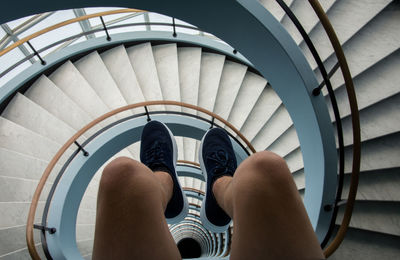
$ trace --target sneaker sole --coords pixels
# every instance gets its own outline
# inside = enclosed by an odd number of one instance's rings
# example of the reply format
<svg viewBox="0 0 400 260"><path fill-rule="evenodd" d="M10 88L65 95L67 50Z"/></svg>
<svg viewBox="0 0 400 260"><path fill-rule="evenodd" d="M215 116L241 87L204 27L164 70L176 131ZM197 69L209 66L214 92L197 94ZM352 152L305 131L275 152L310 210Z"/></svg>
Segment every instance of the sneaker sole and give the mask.
<svg viewBox="0 0 400 260"><path fill-rule="evenodd" d="M206 193L203 199L200 214L200 218L203 225L205 227L210 231L216 233L221 233L225 232L228 228L231 222L230 222L226 225L222 226L218 226L211 223L208 219L206 215L205 208L207 192L211 192L213 191L208 191L208 185L206 185ZM204 176L206 182L207 184L207 173L204 162L202 154L203 146L203 142L208 132L203 136L203 137L201 141L199 152L199 158L200 166Z"/></svg>
<svg viewBox="0 0 400 260"><path fill-rule="evenodd" d="M184 206L180 214L173 218L166 218L167 224L175 224L183 220L187 216L189 209L189 205L186 197L181 185L179 181L178 175L176 171L177 163L177 159L178 151L176 141L174 136L170 130L164 123L160 122L161 123L166 127L171 138L173 145L173 155L175 174L176 178L183 197L184 205Z"/></svg>

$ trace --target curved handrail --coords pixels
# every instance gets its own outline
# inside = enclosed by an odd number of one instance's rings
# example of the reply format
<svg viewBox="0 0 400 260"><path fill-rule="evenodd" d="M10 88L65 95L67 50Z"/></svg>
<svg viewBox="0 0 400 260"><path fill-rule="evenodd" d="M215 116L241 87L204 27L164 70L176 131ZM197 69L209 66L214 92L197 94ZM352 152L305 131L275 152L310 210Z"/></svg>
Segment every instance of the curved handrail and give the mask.
<svg viewBox="0 0 400 260"><path fill-rule="evenodd" d="M196 167L200 167L200 164L196 162L185 160L179 160L176 162L184 164L188 164L192 165Z"/></svg>
<svg viewBox="0 0 400 260"><path fill-rule="evenodd" d="M340 43L329 19L321 6L317 0L308 0L317 15L329 38L336 54L345 82L351 113L353 133L353 161L351 179L349 194L343 219L336 236L329 246L324 251L325 256L328 257L339 247L343 240L348 228L354 206L357 191L360 167L361 141L359 115L357 101L353 83L349 68L342 48Z"/></svg>
<svg viewBox="0 0 400 260"><path fill-rule="evenodd" d="M145 12L145 11L137 9L121 9L117 10L114 10L101 12L83 16L78 17L64 21L43 29L34 33L23 38L11 45L1 51L0 52L0 57L17 47L27 42L28 41L37 37L51 31L65 26L74 23L92 18L108 15L123 13L131 13L135 12L139 13L141 12Z"/></svg>
<svg viewBox="0 0 400 260"><path fill-rule="evenodd" d="M181 188L185 191L189 191L201 194L201 195L205 196L205 192L201 191L203 190L194 189L196 188L186 187Z"/></svg>
<svg viewBox="0 0 400 260"><path fill-rule="evenodd" d="M330 81L330 77L327 72L321 59L312 41L308 35L304 28L293 12L283 0L276 0L292 21L303 38L316 62L323 79L323 85L322 83L317 87L312 92L314 96L320 95L322 89L325 84L326 86L331 103L332 109L334 114L336 125L339 155L339 170L338 174L339 176L336 196L333 209L333 212L329 229L321 243L321 247L325 247L326 243L328 242L333 230L334 225L337 217L338 209L337 203L340 201L343 187L344 172L345 166L344 146L343 129L339 110L337 102L332 85Z"/></svg>
<svg viewBox="0 0 400 260"><path fill-rule="evenodd" d="M92 30L82 32L65 38L52 43L38 50L37 49L37 53L33 53L26 56L22 59L12 65L0 73L0 77L2 77L25 62L36 56L41 53L54 47L60 44L70 41L75 40L81 37L98 32L104 31L104 28L97 28ZM180 28L195 30L202 32L199 28L193 26L178 24L169 23L155 22L141 22L139 23L131 23L107 26L107 30L112 30L120 28L128 27L141 26L168 26L172 27L174 26Z"/></svg>
<svg viewBox="0 0 400 260"><path fill-rule="evenodd" d="M155 105L165 105L180 106L198 111L208 115L218 120L228 127L242 140L254 154L256 151L249 141L230 123L218 115L212 112L200 107L182 102L162 100L160 101L148 101L124 106L111 111L99 117L88 124L74 134L58 151L45 170L40 180L34 193L28 215L26 230L26 238L28 250L32 258L36 260L41 259L35 247L33 232L33 227L36 210L41 193L48 178L51 172L58 161L71 145L88 130L94 126L108 118L121 112L140 107L145 107Z"/></svg>

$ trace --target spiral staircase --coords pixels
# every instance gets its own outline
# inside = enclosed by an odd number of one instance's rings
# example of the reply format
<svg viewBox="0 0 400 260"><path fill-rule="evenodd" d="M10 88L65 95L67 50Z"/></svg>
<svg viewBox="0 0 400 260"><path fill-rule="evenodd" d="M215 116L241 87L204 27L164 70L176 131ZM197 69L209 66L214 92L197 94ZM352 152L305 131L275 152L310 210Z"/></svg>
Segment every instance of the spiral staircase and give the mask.
<svg viewBox="0 0 400 260"><path fill-rule="evenodd" d="M48 70L23 91L16 93L1 113L0 122L0 259L29 259L25 238L26 220L34 191L43 172L60 147L82 127L103 114L126 105L149 101L166 100L188 103L208 110L229 122L245 136L258 151L268 149L282 156L287 162L302 196L306 188L303 159L297 134L290 116L281 100L266 79L244 59L236 55L188 44L154 41L121 44L88 52L72 58ZM360 116L362 144L360 182L350 226L343 243L331 258L336 259L394 259L400 256L400 178L399 174L400 160L400 96L399 91L400 47L400 4L399 0L361 1L335 0L321 3L338 35L350 67L356 91ZM185 236L201 241L203 256L227 257L229 250L229 243L234 227L221 234L193 231L202 229L195 221L205 184L200 178L183 176L179 179L189 195L188 200L192 206L187 221L197 224L185 231L184 224L170 227L177 243ZM86 259L91 259L93 242L97 189L101 171L101 167L91 181L80 204L76 229L76 241L81 254ZM286 0L287 4L300 21L311 39L328 70L334 68L337 60L323 28L306 0ZM343 79L339 70L332 73L331 79L342 119L345 150L345 172L343 197L345 206L350 180L352 153L351 117ZM184 113L211 121L210 115L185 107L161 104L149 107L146 115L144 106L130 109L109 118L88 131L78 140L80 144L108 124L138 114L153 116L161 111ZM261 0L261 4L283 25L301 49L318 78L322 80L321 74L306 44L289 17L276 2ZM199 141L193 138L179 136L177 140L179 152L178 158L184 166L196 166ZM47 181L39 201L34 223L40 223L46 199L56 178L56 174L52 174ZM114 156L125 156L138 159L140 143L136 142ZM75 149L69 149L52 170L58 173ZM40 242L40 230L34 230L36 247L41 257L46 259ZM334 234L341 222L344 207L340 206ZM325 97L333 124L335 124L329 98ZM233 138L241 139L231 128L225 126ZM321 92L327 97L327 90Z"/></svg>

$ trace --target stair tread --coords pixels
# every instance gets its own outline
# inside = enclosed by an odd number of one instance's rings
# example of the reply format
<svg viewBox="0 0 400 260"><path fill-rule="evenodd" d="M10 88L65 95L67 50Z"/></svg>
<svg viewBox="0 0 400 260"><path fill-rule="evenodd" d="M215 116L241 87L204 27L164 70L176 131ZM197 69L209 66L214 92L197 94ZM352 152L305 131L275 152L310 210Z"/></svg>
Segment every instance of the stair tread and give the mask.
<svg viewBox="0 0 400 260"><path fill-rule="evenodd" d="M360 118L361 138L363 142L383 136L398 132L400 128L400 94L397 94L376 104L370 107L361 110L359 114ZM351 117L347 117L344 119L342 119L343 133L344 139L344 144L348 145L353 143L352 132L352 128Z"/></svg>
<svg viewBox="0 0 400 260"><path fill-rule="evenodd" d="M361 159L360 170L363 171L375 170L379 169L399 167L400 165L400 161L397 159L400 158L400 132L377 138L363 142L361 146ZM351 172L352 159L351 146L345 147L345 172Z"/></svg>
<svg viewBox="0 0 400 260"><path fill-rule="evenodd" d="M55 83L67 96L77 104L93 118L96 118L103 114L107 113L109 109L100 98L76 68L70 61L68 61L65 63L49 76L49 79Z"/></svg>
<svg viewBox="0 0 400 260"><path fill-rule="evenodd" d="M399 93L398 84L396 83L400 81L400 75L398 71L400 67L400 50L398 50L381 60L355 77L353 79L355 90L357 94L357 101L359 110L372 106L387 98ZM334 91L340 111L341 116L346 118L350 113L350 108L348 104L348 100L345 88L342 86ZM333 114L332 109L330 105L330 101L327 102L331 117Z"/></svg>
<svg viewBox="0 0 400 260"><path fill-rule="evenodd" d="M180 94L182 102L197 105L198 97L198 92L200 76L201 56L201 48L195 47L179 47L178 50L178 64L179 72ZM184 148L184 156L185 160L196 161L195 155L196 141L188 138L185 138L183 142ZM186 108L182 108L183 112L195 113L194 111Z"/></svg>
<svg viewBox="0 0 400 260"><path fill-rule="evenodd" d="M356 34L342 46L347 61L353 78L369 68L395 51L399 49L400 45L400 35L397 33L400 29L400 24L398 20L400 16L400 9L396 7L396 3L394 1L378 14L372 21L367 24ZM341 86L344 81L341 73L335 73L331 79L332 84L334 87ZM331 59L335 60L336 58L331 55L325 63L330 62L329 60Z"/></svg>
<svg viewBox="0 0 400 260"><path fill-rule="evenodd" d="M247 118L257 101L259 97L266 85L266 80L262 77L254 73L248 71L246 74L238 93L234 102L234 104L227 120L232 124L238 129L242 127Z"/></svg>
<svg viewBox="0 0 400 260"><path fill-rule="evenodd" d="M296 149L300 146L296 130L294 126L295 125L292 125L280 136L269 146L266 149L276 153L281 156L284 157Z"/></svg>
<svg viewBox="0 0 400 260"><path fill-rule="evenodd" d="M344 44L353 37L355 38L359 36L359 31L362 35L362 28L370 21L374 19L376 15L379 15L384 8L390 3L390 0L385 0L383 1L336 1L327 13L327 14L340 42ZM309 34L312 41L316 43L316 48L322 60L326 59L333 53L333 49L323 27L319 24ZM342 11L344 10L354 10L351 13ZM301 48L303 49L307 48L304 43ZM314 59L309 58L310 61ZM315 68L314 64L313 68Z"/></svg>
<svg viewBox="0 0 400 260"><path fill-rule="evenodd" d="M0 148L0 158L3 158L0 161L0 170L1 176L6 176L25 179L35 180L39 180L41 177L43 172L47 166L49 162L41 159L18 152L1 147ZM50 174L48 181L53 182L56 174ZM61 165L56 165L54 171L56 173L61 169Z"/></svg>
<svg viewBox="0 0 400 260"><path fill-rule="evenodd" d="M263 127L251 141L256 149L257 150L264 150L277 138L286 130L293 124L289 114L283 104L281 104L271 117L265 124Z"/></svg>
<svg viewBox="0 0 400 260"><path fill-rule="evenodd" d="M350 223L350 227L373 231L391 235L400 236L400 222L398 221L400 214L400 209L399 202L383 201L371 201L361 200L363 201L356 200L352 214L352 217ZM339 225L342 221L344 210L345 207L340 207L336 221Z"/></svg>
<svg viewBox="0 0 400 260"><path fill-rule="evenodd" d="M369 171L364 171L360 172L359 182L357 192L356 199L359 200L389 201L400 201L400 193L398 189L400 182L400 168L389 168L387 169L381 169ZM345 174L344 178L344 182L342 194L342 198L346 199L348 195L349 188L351 176L350 174Z"/></svg>
<svg viewBox="0 0 400 260"><path fill-rule="evenodd" d="M200 78L199 82L198 105L199 106L210 111L213 111L217 93L219 86L224 65L225 60L225 56L218 54L203 52L201 59Z"/></svg>
<svg viewBox="0 0 400 260"><path fill-rule="evenodd" d="M49 162L56 153L60 147L60 145L53 141L49 139L10 121L0 116L0 141L1 147L14 151L29 155ZM65 159L60 161L65 161L67 154L61 157Z"/></svg>
<svg viewBox="0 0 400 260"><path fill-rule="evenodd" d="M271 117L281 104L282 102L279 97L271 87L267 85L263 90L256 103L250 113L245 122L240 130L244 136L245 135L248 140L253 140L253 139Z"/></svg>
<svg viewBox="0 0 400 260"><path fill-rule="evenodd" d="M74 63L75 66L83 77L84 77L91 87L101 99L108 108L108 110L112 110L127 105L127 103L113 79L108 70L97 51L95 51L85 56ZM119 118L127 117L133 114L129 111L126 111L115 115Z"/></svg>
<svg viewBox="0 0 400 260"><path fill-rule="evenodd" d="M94 119L78 105L73 101L49 79L46 76L42 75L25 93L24 95L34 102L42 107L56 117L62 120L77 131ZM93 134L100 129L98 126L96 126L86 132L88 136Z"/></svg>
<svg viewBox="0 0 400 260"><path fill-rule="evenodd" d="M145 101L142 91L140 88L139 84L125 48L123 45L121 45L116 47L102 53L100 55L104 63L108 70L118 87L122 95L128 104L132 104L141 102Z"/></svg>
<svg viewBox="0 0 400 260"><path fill-rule="evenodd" d="M3 110L2 116L7 119L28 129L48 138L61 145L65 143L70 137L74 135L75 130L65 123L59 119L55 117L46 110L33 102L23 95L19 93L17 93L4 111Z"/></svg>
<svg viewBox="0 0 400 260"><path fill-rule="evenodd" d="M146 101L162 100L163 98L161 90L158 76L151 45L150 43L144 43L127 48L127 52L131 63L134 70L141 89ZM153 106L148 109L151 110L164 110L164 106Z"/></svg>
<svg viewBox="0 0 400 260"><path fill-rule="evenodd" d="M232 108L235 98L236 97L247 70L247 66L234 62L227 60L224 65L219 86L215 102L214 110L213 112L225 119L227 119Z"/></svg>
<svg viewBox="0 0 400 260"><path fill-rule="evenodd" d="M305 31L308 33L315 27L318 25L319 21L318 17L313 10L309 2L305 1L294 1L290 8L300 22ZM289 33L298 45L304 41L303 37L301 35L289 17L285 16L281 23ZM321 1L320 3L325 12L329 12L328 11L336 1Z"/></svg>
<svg viewBox="0 0 400 260"><path fill-rule="evenodd" d="M379 258L384 259L396 259L400 253L400 249L398 245L400 244L400 237L398 236L389 235L355 228L349 228L342 244L329 259L353 259L357 260L366 259L376 259L379 255ZM337 226L336 226L334 234L337 232Z"/></svg>
<svg viewBox="0 0 400 260"><path fill-rule="evenodd" d="M161 89L162 95L165 100L181 101L180 94L179 76L178 61L177 44L163 44L159 45L153 46L153 54L154 58ZM168 110L174 110L181 111L180 107L168 107Z"/></svg>

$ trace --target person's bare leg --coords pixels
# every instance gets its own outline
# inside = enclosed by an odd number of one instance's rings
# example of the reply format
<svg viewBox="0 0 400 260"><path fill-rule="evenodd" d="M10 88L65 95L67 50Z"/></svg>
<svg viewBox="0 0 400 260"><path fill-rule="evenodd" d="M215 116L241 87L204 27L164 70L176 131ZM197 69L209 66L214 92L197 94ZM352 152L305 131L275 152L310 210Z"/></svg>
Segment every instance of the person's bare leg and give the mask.
<svg viewBox="0 0 400 260"><path fill-rule="evenodd" d="M263 151L251 156L240 164L233 177L224 176L216 180L212 189L218 203L234 221L234 230L231 253L231 259L324 259L322 251L290 172L284 160L273 152Z"/></svg>
<svg viewBox="0 0 400 260"><path fill-rule="evenodd" d="M180 253L169 231L164 215L165 209L172 195L173 183L169 174L165 172L153 172L147 167L141 163L125 157L121 157L114 160L104 169L99 188L97 204L97 210L93 256L94 260L101 259L180 259Z"/></svg>

